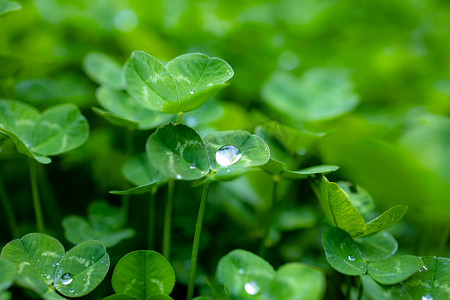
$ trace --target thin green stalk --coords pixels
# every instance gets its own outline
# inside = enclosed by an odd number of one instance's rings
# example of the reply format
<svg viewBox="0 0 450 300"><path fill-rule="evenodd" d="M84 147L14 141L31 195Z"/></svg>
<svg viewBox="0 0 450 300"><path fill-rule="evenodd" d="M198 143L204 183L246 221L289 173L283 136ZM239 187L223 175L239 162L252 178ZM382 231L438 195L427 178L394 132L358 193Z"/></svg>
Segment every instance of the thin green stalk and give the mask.
<svg viewBox="0 0 450 300"><path fill-rule="evenodd" d="M0 197L2 200L2 202L7 219L7 221L11 231L11 235L13 239L18 237L18 229L13 210L11 206L10 201L8 197L2 181L0 177Z"/></svg>
<svg viewBox="0 0 450 300"><path fill-rule="evenodd" d="M162 251L163 255L169 262L170 260L170 252L171 230L171 222L173 205L175 180L173 179L169 179L168 188L168 196L165 211L164 217L163 232L163 240Z"/></svg>
<svg viewBox="0 0 450 300"><path fill-rule="evenodd" d="M182 119L183 113L184 112L180 112L177 114L176 123L176 124L180 124Z"/></svg>
<svg viewBox="0 0 450 300"><path fill-rule="evenodd" d="M148 248L149 250L153 250L155 246L155 198L157 190L156 184L150 193L150 197L148 205L149 212L148 213Z"/></svg>
<svg viewBox="0 0 450 300"><path fill-rule="evenodd" d="M260 256L264 256L266 248L267 243L269 242L271 238L270 233L271 235L271 230L273 226L273 222L276 210L277 196L277 189L278 183L281 179L278 175L274 175L273 178L273 186L272 193L271 206L269 209L267 223L265 230L265 235L261 243L259 252Z"/></svg>
<svg viewBox="0 0 450 300"><path fill-rule="evenodd" d="M209 189L209 183L206 183L203 188L202 196L201 198L196 225L191 255L189 275L188 289L187 296L187 300L192 300L193 296L195 279L196 269L198 254L200 240L202 227L204 216L206 201Z"/></svg>
<svg viewBox="0 0 450 300"><path fill-rule="evenodd" d="M42 210L40 200L37 180L36 163L33 159L29 158L28 157L29 167L30 177L32 192L33 204L35 213L37 228L38 232L44 233L45 229Z"/></svg>

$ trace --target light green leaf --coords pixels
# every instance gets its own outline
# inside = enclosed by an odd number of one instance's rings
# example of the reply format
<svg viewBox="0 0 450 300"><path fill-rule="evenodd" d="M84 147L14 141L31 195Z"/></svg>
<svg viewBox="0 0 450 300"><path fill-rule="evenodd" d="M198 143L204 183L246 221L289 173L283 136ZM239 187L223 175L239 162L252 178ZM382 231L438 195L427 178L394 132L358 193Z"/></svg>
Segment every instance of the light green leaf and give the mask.
<svg viewBox="0 0 450 300"><path fill-rule="evenodd" d="M159 181L155 181L155 182L131 188L121 191L115 190L109 191L110 194L121 195L137 195L149 193L154 191L156 187L155 188L155 183L160 183Z"/></svg>
<svg viewBox="0 0 450 300"><path fill-rule="evenodd" d="M8 291L0 291L0 300L8 300L12 299L12 294Z"/></svg>
<svg viewBox="0 0 450 300"><path fill-rule="evenodd" d="M314 226L317 218L317 214L315 210L308 206L293 206L291 207L287 207L280 210L276 217L276 227L281 230L287 231L299 229L304 228L309 228Z"/></svg>
<svg viewBox="0 0 450 300"><path fill-rule="evenodd" d="M214 180L225 180L234 178L244 173L253 167L264 165L269 160L270 154L268 146L261 138L246 131L240 130L233 131L223 131L215 132L205 135L204 139L211 164L211 169L216 172L207 179Z"/></svg>
<svg viewBox="0 0 450 300"><path fill-rule="evenodd" d="M101 85L104 84L114 89L119 90L124 89L125 85L122 73L122 68L116 60L109 56L103 53L97 52L91 52L84 58L83 63L83 68L87 75L94 81Z"/></svg>
<svg viewBox="0 0 450 300"><path fill-rule="evenodd" d="M369 299L377 300L381 299L392 300L414 300L407 292L402 289L400 285L380 285L373 279L368 275L362 275L361 278L364 289L365 295L369 296ZM421 297L416 299L422 299ZM431 300L430 298L426 300Z"/></svg>
<svg viewBox="0 0 450 300"><path fill-rule="evenodd" d="M147 298L147 300L173 300L173 298L165 294L156 294L158 295L153 295Z"/></svg>
<svg viewBox="0 0 450 300"><path fill-rule="evenodd" d="M232 251L220 259L217 269L217 278L220 283L224 284L228 294L234 297L231 299L255 299L254 294L267 295L270 290L270 285L275 275L275 271L269 263L260 257L248 251L238 249Z"/></svg>
<svg viewBox="0 0 450 300"><path fill-rule="evenodd" d="M341 229L336 227L330 227L325 230L322 235L322 242L327 260L332 267L343 274L350 275L361 275L366 273L367 267L366 263L362 254L356 243L348 233Z"/></svg>
<svg viewBox="0 0 450 300"><path fill-rule="evenodd" d="M372 198L368 192L360 186L356 185L355 187L356 191L354 193L350 188L351 184L347 182L339 181L337 183L348 196L349 200L359 213L367 220L372 214L374 207L374 203Z"/></svg>
<svg viewBox="0 0 450 300"><path fill-rule="evenodd" d="M19 3L14 1L10 1L0 0L0 17L2 17L8 14L17 10L19 10L23 7Z"/></svg>
<svg viewBox="0 0 450 300"><path fill-rule="evenodd" d="M306 299L317 300L322 299L325 291L326 281L324 274L319 270L300 263L289 263L280 267L277 271L270 287L270 297L267 299L274 300L289 300Z"/></svg>
<svg viewBox="0 0 450 300"><path fill-rule="evenodd" d="M123 175L127 180L133 184L138 186L153 183L159 180L160 176L158 170L154 168L147 157L146 153L141 153L126 161L123 165L121 169Z"/></svg>
<svg viewBox="0 0 450 300"><path fill-rule="evenodd" d="M335 171L339 169L339 167L334 165L317 165L319 166L314 166L295 171L286 170L282 173L282 177L288 179L303 179L308 177L309 176L317 174L327 174Z"/></svg>
<svg viewBox="0 0 450 300"><path fill-rule="evenodd" d="M10 261L2 259L0 259L0 293L4 290L8 289L12 284L14 280L16 273L16 272L14 264Z"/></svg>
<svg viewBox="0 0 450 300"><path fill-rule="evenodd" d="M306 122L314 122L328 120L339 116L354 109L359 102L358 97L353 91L353 83L350 81L348 73L344 70L321 68L316 68L308 70L301 78L296 78L292 74L285 72L278 72L274 74L264 86L262 92L262 96L266 103L276 110L292 118L290 119Z"/></svg>
<svg viewBox="0 0 450 300"><path fill-rule="evenodd" d="M366 261L376 261L384 259L391 256L396 252L398 248L398 244L394 237L390 233L383 231L372 235L356 239L355 241L358 245Z"/></svg>
<svg viewBox="0 0 450 300"><path fill-rule="evenodd" d="M146 151L148 158L153 166L164 176L168 178L173 178L185 180L194 180L205 176L209 170L209 162L204 142L195 130L185 125L168 123L155 131L148 139L146 145Z"/></svg>
<svg viewBox="0 0 450 300"><path fill-rule="evenodd" d="M114 294L102 299L105 300L137 300L136 298L130 295L126 294Z"/></svg>
<svg viewBox="0 0 450 300"><path fill-rule="evenodd" d="M422 260L418 257L409 255L399 255L397 256L392 256L383 260L373 262L369 264L368 269L368 274L379 283L389 285L395 284L405 280L416 272L422 268L423 264Z"/></svg>
<svg viewBox="0 0 450 300"><path fill-rule="evenodd" d="M274 175L279 174L284 170L286 169L286 165L285 163L272 158L269 158L269 159L265 165L261 166L262 169L270 174Z"/></svg>
<svg viewBox="0 0 450 300"><path fill-rule="evenodd" d="M224 61L217 58L211 58L203 54L195 53L182 55L176 58L165 65L153 57L141 51L134 51L125 66L125 77L127 90L131 96L143 106L147 107L152 110L161 111L167 113L187 112L200 106L211 97L219 90L225 86L225 82L233 76L233 69Z"/></svg>
<svg viewBox="0 0 450 300"><path fill-rule="evenodd" d="M366 232L362 236L366 236L382 230L384 230L398 222L405 214L408 206L402 205L397 205L384 212L384 213L368 223L367 222Z"/></svg>
<svg viewBox="0 0 450 300"><path fill-rule="evenodd" d="M150 296L158 294L170 294L175 285L175 273L169 262L161 255L155 251L145 250L141 250L128 253L120 259L115 268L111 280L113 288L116 293L126 293L138 299L146 299Z"/></svg>
<svg viewBox="0 0 450 300"><path fill-rule="evenodd" d="M112 206L105 202L98 201L100 202L94 202L89 205L88 216L89 221L81 217L75 215L71 215L64 218L62 224L64 228L66 239L75 244L89 240L97 240L102 242L107 248L115 246L116 244L125 239L133 237L135 233L133 229L129 228L122 228L125 222L125 218L122 210Z"/></svg>
<svg viewBox="0 0 450 300"><path fill-rule="evenodd" d="M93 110L115 125L132 128L136 127L141 130L151 129L159 126L168 121L171 117L166 114L146 108L142 106L130 97L124 93L105 86L102 86L97 89L96 94L97 99L102 106L106 111L96 108Z"/></svg>

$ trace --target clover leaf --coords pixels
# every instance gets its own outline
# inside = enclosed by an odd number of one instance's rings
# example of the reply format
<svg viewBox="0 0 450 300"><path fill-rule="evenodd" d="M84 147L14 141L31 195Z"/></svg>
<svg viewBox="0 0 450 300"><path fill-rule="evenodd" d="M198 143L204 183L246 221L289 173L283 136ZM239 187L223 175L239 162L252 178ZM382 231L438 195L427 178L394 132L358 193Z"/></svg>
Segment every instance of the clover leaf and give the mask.
<svg viewBox="0 0 450 300"><path fill-rule="evenodd" d="M23 7L18 2L12 1L0 0L0 17L8 14L17 10L21 9Z"/></svg>
<svg viewBox="0 0 450 300"><path fill-rule="evenodd" d="M77 245L66 253L63 247L59 241L47 235L39 233L30 233L19 239L14 240L10 242L2 249L1 258L12 262L17 270L16 282L23 286L33 290L45 299L64 299L56 293L56 291L65 296L70 297L80 297L87 294L97 287L106 275L109 268L110 260L102 243L97 241L86 241Z"/></svg>
<svg viewBox="0 0 450 300"><path fill-rule="evenodd" d="M101 85L106 85L111 88L116 90L120 90L125 88L125 84L122 72L122 68L116 60L109 56L103 53L99 52L91 52L84 58L83 63L83 68L87 75L94 81Z"/></svg>
<svg viewBox="0 0 450 300"><path fill-rule="evenodd" d="M40 114L38 110L31 106L18 101L8 100L0 100L0 131L8 136L15 144L19 152L29 156L41 163L50 163L51 159L46 156L54 156L71 150L81 145L86 141L88 134L88 125L87 121L76 106L72 104L64 104L51 107L44 111Z"/></svg>
<svg viewBox="0 0 450 300"><path fill-rule="evenodd" d="M160 111L171 114L181 112L191 111L200 106L226 85L226 81L230 79L233 75L233 70L226 62L218 58L212 58L199 53L184 54L174 59L165 65L152 56L142 51L135 51L125 65L125 74L126 88L129 94L138 102L143 106L153 110Z"/></svg>

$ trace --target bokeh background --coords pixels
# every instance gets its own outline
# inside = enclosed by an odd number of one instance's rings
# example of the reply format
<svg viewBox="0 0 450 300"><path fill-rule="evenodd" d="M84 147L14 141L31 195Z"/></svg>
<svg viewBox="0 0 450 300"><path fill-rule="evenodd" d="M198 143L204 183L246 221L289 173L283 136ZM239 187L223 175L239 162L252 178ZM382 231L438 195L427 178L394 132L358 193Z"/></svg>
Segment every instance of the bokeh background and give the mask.
<svg viewBox="0 0 450 300"><path fill-rule="evenodd" d="M220 0L35 0L20 2L23 8L0 19L0 96L30 103L42 109L60 102L75 102L89 120L91 132L88 141L83 147L59 157L50 165L40 168L40 178L46 203L44 212L55 236L64 237L60 222L65 215L76 213L84 215L89 202L96 199L120 200L108 194L109 190L123 188L126 184L120 172L120 166L127 157L125 131L108 123L92 112L91 107L98 106L95 96L96 85L83 70L83 59L90 51L103 52L124 63L134 50L143 50L164 62L184 53L199 52L222 58L233 67L235 74L229 85L199 112L185 115L184 122L203 133L209 130L245 129L251 131L262 128L277 138L281 145L271 147L274 157L287 162L291 169L322 163L339 165L341 170L329 176L331 180L345 180L363 187L372 195L379 213L396 204L407 204L409 208L403 222L392 229L400 244L400 250L411 254L450 256L447 239L450 221L450 2L445 0L349 1L325 0L282 0L276 1ZM214 273L214 262L228 250L260 237L260 215L268 204L268 178L261 174L254 174L230 183L217 185L212 190L202 251L220 252L203 258L204 273ZM23 234L34 230L26 161L7 140L0 138L0 173L21 225ZM175 214L175 244L188 245L193 231L199 193L187 184L179 184ZM313 256L310 234L302 231L282 239L272 254L279 262ZM290 198L292 203L315 205L298 191L308 190L307 185L290 182L280 191L280 197ZM137 197L131 203L130 222L138 229L145 216L139 209L145 202L145 197ZM191 247L185 246L175 257L178 278L183 283L183 262ZM129 250L145 247L138 237L116 250L118 258ZM136 153L142 150L149 131L136 133L133 146ZM0 246L12 239L6 231L0 235ZM226 227L217 220L219 214L225 214ZM6 228L7 224L0 212L0 228Z"/></svg>

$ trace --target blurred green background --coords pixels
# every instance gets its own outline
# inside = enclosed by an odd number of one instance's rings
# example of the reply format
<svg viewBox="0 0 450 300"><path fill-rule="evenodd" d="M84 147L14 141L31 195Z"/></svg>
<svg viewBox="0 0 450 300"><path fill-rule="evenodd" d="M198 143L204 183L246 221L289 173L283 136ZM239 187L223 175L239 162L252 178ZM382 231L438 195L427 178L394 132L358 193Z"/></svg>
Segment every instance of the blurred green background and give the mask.
<svg viewBox="0 0 450 300"><path fill-rule="evenodd" d="M279 138L283 152L271 147L274 157L289 163L291 169L322 163L339 165L341 169L331 176L331 180L346 180L364 187L373 197L379 212L395 204L407 204L409 208L404 223L394 228L403 247L414 254L449 255L441 239L450 222L450 2L445 0L351 1L323 0L282 0L276 1L222 0L76 0L70 1L37 0L21 1L22 9L0 18L0 97L28 102L42 109L59 102L72 102L78 104L90 122L91 132L86 145L56 159L51 165L41 168L41 179L47 204L46 218L57 224L68 213L85 214L88 202L100 198L117 199L107 194L109 190L123 188L126 184L120 173L120 165L126 158L125 131L107 123L91 111L91 106L98 105L94 95L96 84L87 77L82 68L83 58L92 51L103 52L124 63L133 50L143 50L164 62L184 53L199 52L222 58L233 67L235 74L229 86L204 108L185 115L184 122L203 133L209 130L245 129L253 132L258 125ZM257 212L267 203L267 177L254 173L237 182L218 185L213 192L211 213L226 206L229 218L237 222L228 231L239 230L251 237L252 217L245 215L248 204ZM12 144L0 138L0 172L24 232L32 231L33 217L24 158L16 153ZM192 235L198 192L180 183L179 203L174 214L185 212L186 205L193 213L182 215L174 221L181 242ZM216 242L208 240L220 224L211 219L203 241L208 249L237 247L241 239L228 243L216 239L227 240L226 233L215 234ZM287 183L280 196L292 199L294 204L309 201L296 195L308 187ZM134 152L141 152L149 132L139 132L135 134ZM136 208L129 221L137 225L146 217L139 210L140 204ZM0 244L6 243L11 237L1 234ZM52 229L60 238L62 229L56 226ZM142 247L138 240L126 247ZM284 255L285 260L302 254ZM137 197L136 203L144 203L145 199ZM181 228L191 228L185 234ZM1 228L8 226L0 220Z"/></svg>

